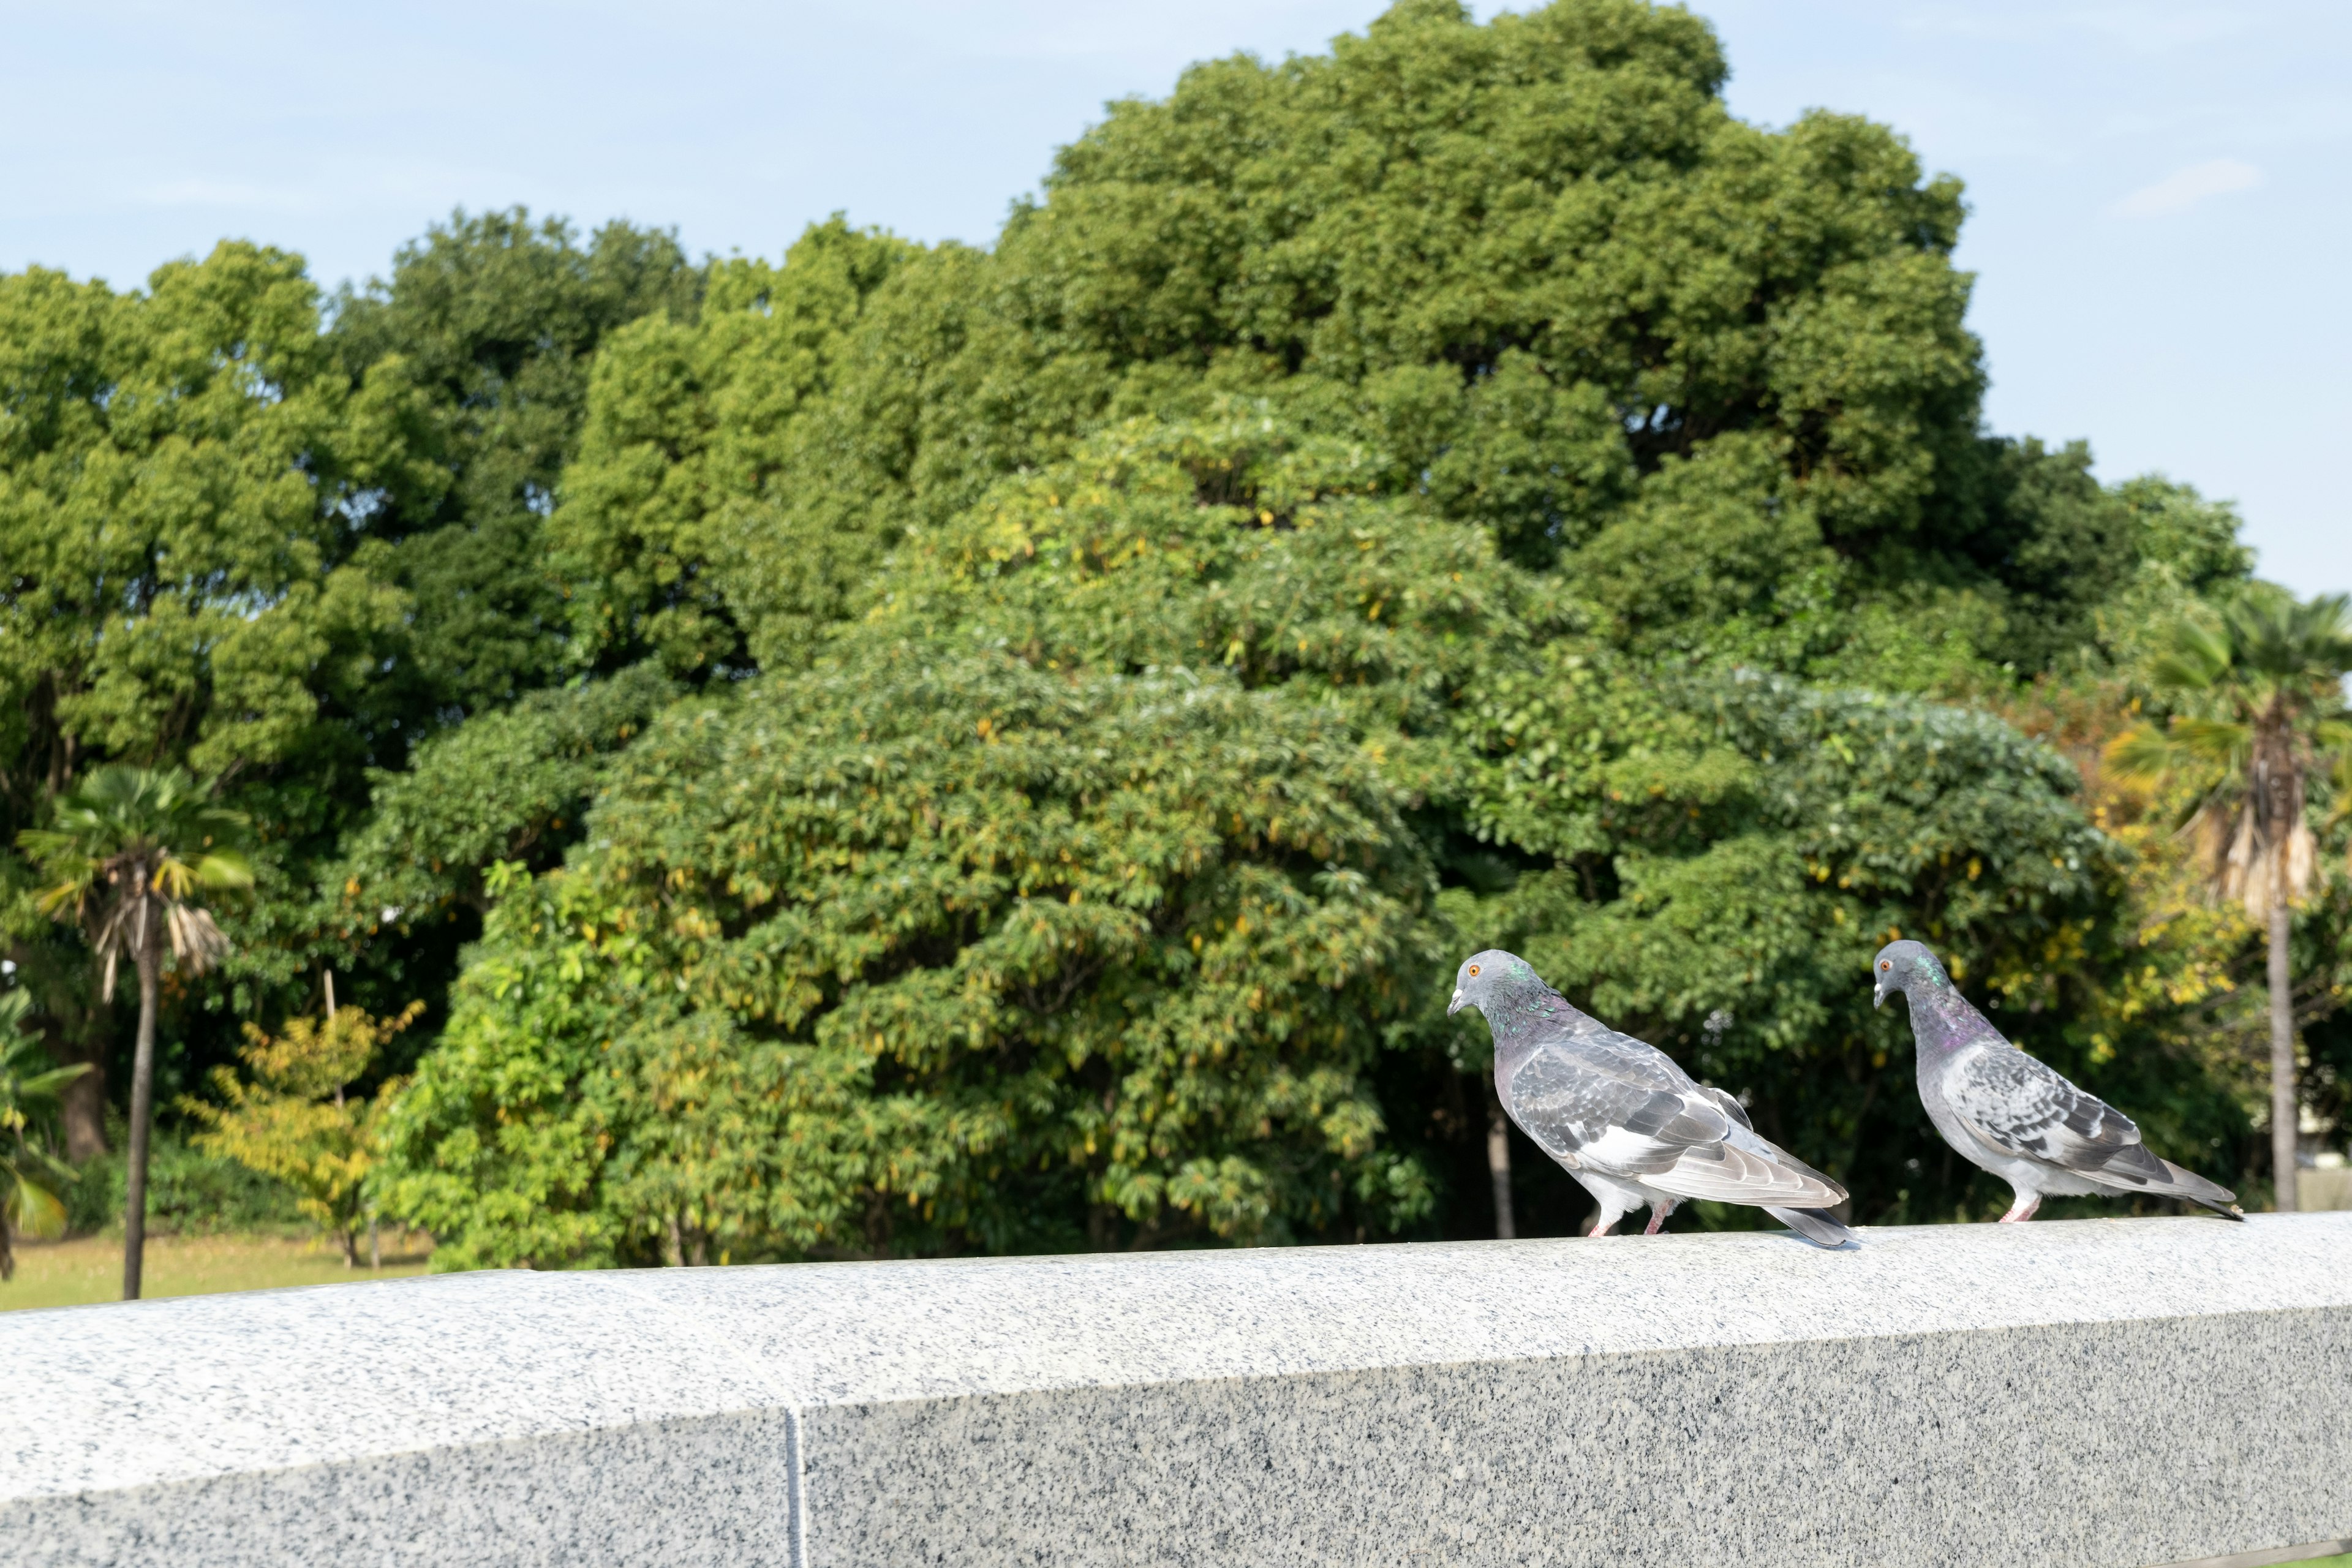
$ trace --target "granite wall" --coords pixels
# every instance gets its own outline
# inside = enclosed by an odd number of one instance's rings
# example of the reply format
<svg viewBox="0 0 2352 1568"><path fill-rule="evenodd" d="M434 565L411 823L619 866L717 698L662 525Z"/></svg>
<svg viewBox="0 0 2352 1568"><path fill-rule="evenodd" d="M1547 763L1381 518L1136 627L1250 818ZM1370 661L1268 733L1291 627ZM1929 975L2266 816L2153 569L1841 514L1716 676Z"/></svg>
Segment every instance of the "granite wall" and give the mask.
<svg viewBox="0 0 2352 1568"><path fill-rule="evenodd" d="M487 1273L0 1316L0 1564L1477 1564L2134 1568L2241 1554L2247 1563L2352 1535L2352 1214L1876 1229L1836 1254L1764 1234L581 1274Z"/></svg>

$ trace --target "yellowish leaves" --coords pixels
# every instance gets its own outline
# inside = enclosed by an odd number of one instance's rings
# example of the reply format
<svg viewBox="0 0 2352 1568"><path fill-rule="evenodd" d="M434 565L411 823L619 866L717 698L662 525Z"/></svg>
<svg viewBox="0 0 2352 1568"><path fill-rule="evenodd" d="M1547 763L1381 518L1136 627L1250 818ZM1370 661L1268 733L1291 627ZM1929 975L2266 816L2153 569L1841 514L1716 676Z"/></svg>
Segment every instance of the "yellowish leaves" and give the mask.
<svg viewBox="0 0 2352 1568"><path fill-rule="evenodd" d="M331 1019L294 1018L275 1038L248 1024L242 1058L254 1079L244 1082L227 1068L216 1069L212 1080L220 1105L185 1098L182 1107L205 1126L195 1141L199 1146L286 1183L295 1189L301 1212L346 1241L362 1214L362 1184L377 1157L379 1135L398 1080L387 1081L372 1101L350 1098L347 1086L364 1075L382 1046L421 1016L425 1004L417 1001L392 1017L377 1018L356 1007L341 1007Z"/></svg>

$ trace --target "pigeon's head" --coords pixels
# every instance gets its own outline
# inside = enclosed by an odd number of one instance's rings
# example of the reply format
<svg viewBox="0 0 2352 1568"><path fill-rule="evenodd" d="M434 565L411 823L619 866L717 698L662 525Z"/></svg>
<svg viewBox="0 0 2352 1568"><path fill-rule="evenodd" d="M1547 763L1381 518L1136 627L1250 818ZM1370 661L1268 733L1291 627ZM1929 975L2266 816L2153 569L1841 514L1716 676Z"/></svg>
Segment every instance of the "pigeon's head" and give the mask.
<svg viewBox="0 0 2352 1568"><path fill-rule="evenodd" d="M1874 960L1874 1005L1881 1007L1889 996L1899 990L1909 994L1914 985L1921 983L1947 988L1950 983L1940 963L1927 947L1916 941L1902 940L1885 945Z"/></svg>
<svg viewBox="0 0 2352 1568"><path fill-rule="evenodd" d="M1457 1013L1466 1006L1478 1008L1484 1014L1498 987L1517 981L1535 979L1533 969L1517 956L1503 950L1486 950L1466 959L1459 968L1448 1014Z"/></svg>

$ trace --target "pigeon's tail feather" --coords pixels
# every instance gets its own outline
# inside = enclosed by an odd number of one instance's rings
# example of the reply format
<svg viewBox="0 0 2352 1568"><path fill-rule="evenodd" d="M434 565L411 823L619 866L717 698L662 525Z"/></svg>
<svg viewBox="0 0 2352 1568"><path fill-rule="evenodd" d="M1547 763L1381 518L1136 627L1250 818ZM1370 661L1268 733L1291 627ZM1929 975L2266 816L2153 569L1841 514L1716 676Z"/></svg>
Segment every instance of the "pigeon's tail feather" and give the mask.
<svg viewBox="0 0 2352 1568"><path fill-rule="evenodd" d="M1824 1209L1800 1209L1767 1206L1765 1212L1815 1245L1828 1248L1834 1248L1858 1239L1853 1231L1839 1222Z"/></svg>
<svg viewBox="0 0 2352 1568"><path fill-rule="evenodd" d="M2169 1194L2199 1204L2228 1218L2243 1221L2243 1211L2235 1204L2233 1192L2168 1162L2163 1162L2169 1179Z"/></svg>
<svg viewBox="0 0 2352 1568"><path fill-rule="evenodd" d="M2110 1191L2132 1194L2144 1194L2178 1198L2199 1204L2228 1218L2242 1220L2244 1215L2234 1201L2234 1193L2176 1164L2150 1155L2149 1163L2161 1168L2161 1174L2145 1178L2136 1175L2120 1179L2113 1169L2100 1173Z"/></svg>

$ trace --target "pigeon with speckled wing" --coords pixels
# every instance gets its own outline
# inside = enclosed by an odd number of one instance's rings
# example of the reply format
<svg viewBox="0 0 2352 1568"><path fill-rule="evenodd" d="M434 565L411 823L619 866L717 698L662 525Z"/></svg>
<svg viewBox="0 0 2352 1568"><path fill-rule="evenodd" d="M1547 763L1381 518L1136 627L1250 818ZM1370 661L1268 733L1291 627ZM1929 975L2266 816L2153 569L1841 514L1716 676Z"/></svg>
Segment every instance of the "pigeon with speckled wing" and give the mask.
<svg viewBox="0 0 2352 1568"><path fill-rule="evenodd" d="M1823 1209L1846 1199L1844 1189L1756 1133L1739 1102L1720 1089L1698 1085L1668 1057L1647 1043L1608 1027L1571 1005L1514 954L1489 949L1463 963L1449 1013L1475 1005L1486 1018L1495 1041L1496 1094L1514 1122L1596 1198L1601 1209L1591 1235L1605 1235L1629 1210L1647 1205L1652 1215L1645 1234L1654 1234L1677 1202L1696 1198L1759 1206L1818 1245L1836 1247L1853 1236Z"/></svg>
<svg viewBox="0 0 2352 1568"><path fill-rule="evenodd" d="M2231 1192L2149 1152L2133 1121L2010 1042L1959 993L1930 950L1915 941L1898 941L1882 949L1874 961L1874 1003L1881 1005L1896 992L1906 994L1917 1048L1917 1084L1923 1105L1947 1142L1966 1158L2011 1184L2016 1198L2003 1223L2030 1219L2046 1195L2152 1195L2190 1200L2232 1218L2242 1218Z"/></svg>

